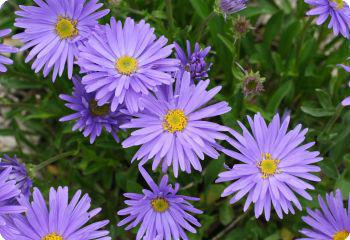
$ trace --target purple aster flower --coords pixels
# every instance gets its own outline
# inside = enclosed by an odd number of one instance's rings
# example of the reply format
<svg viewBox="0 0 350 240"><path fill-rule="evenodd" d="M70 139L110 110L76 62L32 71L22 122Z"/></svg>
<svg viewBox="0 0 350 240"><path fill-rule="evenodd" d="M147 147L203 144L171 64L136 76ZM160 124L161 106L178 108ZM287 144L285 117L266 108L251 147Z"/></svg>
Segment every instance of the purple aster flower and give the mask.
<svg viewBox="0 0 350 240"><path fill-rule="evenodd" d="M133 19L127 18L123 27L121 22L111 18L110 25L105 25L105 32L106 38L101 37L101 34L94 34L85 45L80 48L81 52L78 61L79 66L82 68L82 72L87 74L83 78L82 82L85 86L87 92L96 92L96 100L100 106L110 102L111 110L115 111L119 105L124 103L130 112L137 112L141 108L139 100L142 95L146 95L160 85L164 84L169 85L174 81L171 73L178 70L179 60L168 58L172 53L173 45L166 45L168 40L163 36L158 39L154 33L154 29L143 20L136 24Z"/></svg>
<svg viewBox="0 0 350 240"><path fill-rule="evenodd" d="M326 195L326 203L320 195L319 195L318 199L321 210L318 209L314 211L307 208L308 216L303 217L303 221L310 226L311 229L302 229L300 232L306 236L305 238L301 238L300 240L317 240L322 239L329 240L344 240L348 239L350 231L350 210L345 209L341 192L338 188L335 195L332 193ZM349 200L348 207L349 209L350 203L350 197Z"/></svg>
<svg viewBox="0 0 350 240"><path fill-rule="evenodd" d="M76 192L69 203L68 191L68 187L59 187L57 191L53 188L50 189L49 202L49 208L48 209L44 198L39 189L34 188L33 197L33 201L31 204L28 199L22 197L18 200L22 205L27 207L28 209L25 216L21 215L15 217L14 222L16 229L19 232L15 239L36 240L84 240L89 239L110 240L109 231L100 229L109 224L108 220L101 221L93 223L88 223L92 218L98 214L101 210L100 208L89 211L91 204L91 200L87 193L82 198L80 190Z"/></svg>
<svg viewBox="0 0 350 240"><path fill-rule="evenodd" d="M350 106L350 96L346 98L342 101L341 105L342 104L344 106ZM344 70L350 73L350 67L342 64L338 64L338 66L342 67ZM348 84L349 88L350 86L350 81Z"/></svg>
<svg viewBox="0 0 350 240"><path fill-rule="evenodd" d="M350 28L350 9L348 4L343 0L303 0L307 3L314 7L306 13L308 16L318 15L316 22L317 26L323 24L327 19L330 15L330 21L327 28L333 28L333 32L336 37L340 32L344 37L349 38L350 36L349 30Z"/></svg>
<svg viewBox="0 0 350 240"><path fill-rule="evenodd" d="M128 198L125 202L128 206L128 207L118 212L118 215L124 216L129 215L118 224L118 226L129 225L124 229L128 230L133 228L140 224L140 227L135 240L145 239L144 240L182 239L187 240L188 238L185 232L186 230L196 234L196 230L192 225L199 227L202 225L189 213L202 214L202 211L193 207L189 201L198 201L199 198L190 197L177 194L180 187L178 183L176 183L174 189L171 184L168 184L168 176L163 176L158 186L141 166L139 170L149 186L150 186L151 190L144 189L143 194L131 193L125 193L124 196Z"/></svg>
<svg viewBox="0 0 350 240"><path fill-rule="evenodd" d="M6 69L5 65L9 65L13 63L14 62L10 59L4 56L0 55L0 72L5 72L7 71L7 67ZM5 45L0 43L0 53L15 53L19 50L18 49L10 46ZM6 29L4 30L0 30L0 39L9 34L11 31L10 29Z"/></svg>
<svg viewBox="0 0 350 240"><path fill-rule="evenodd" d="M248 0L218 0L220 1L219 4L220 9L223 13L225 16L230 15L234 13L238 12L246 8L246 3L247 5Z"/></svg>
<svg viewBox="0 0 350 240"><path fill-rule="evenodd" d="M205 60L206 57L210 51L211 47L210 46L205 48L206 49L201 49L199 43L196 43L192 54L191 45L189 41L186 41L187 55L180 46L176 43L174 43L176 52L175 54L177 59L181 60L181 74L185 71L190 72L191 74L191 78L193 79L200 80L208 77L208 71L209 71L212 64L211 63L207 64Z"/></svg>
<svg viewBox="0 0 350 240"><path fill-rule="evenodd" d="M11 180L11 175L12 169L10 166L9 168L3 169L0 173L0 207L1 211L0 212L0 234L7 239L15 239L9 237L13 236L13 234L15 231L8 223L9 214L10 215L21 213L27 210L27 208L19 205L17 201L13 201L20 196L21 191L17 188L15 180Z"/></svg>
<svg viewBox="0 0 350 240"><path fill-rule="evenodd" d="M25 43L21 50L31 49L25 61L28 62L35 58L32 67L37 74L42 68L45 78L53 68L52 80L56 80L57 74L61 77L66 65L68 70L68 77L71 78L73 74L73 65L74 58L78 56L78 47L87 36L89 36L100 18L108 14L109 10L96 11L103 6L96 0L62 0L58 1L48 0L34 0L37 6L20 6L21 10L16 12L17 18L14 26L26 29L23 33L17 34L13 38L18 39Z"/></svg>
<svg viewBox="0 0 350 240"><path fill-rule="evenodd" d="M177 86L174 93L172 86L164 86L153 95L148 95L141 100L145 107L144 111L134 114L134 118L128 123L122 125L121 128L138 128L122 144L124 148L141 145L141 147L133 157L132 162L136 159L145 162L154 158L152 168L154 171L161 162L164 173L169 166L173 165L174 176L178 177L178 169L180 165L181 171L191 172L191 166L200 172L202 169L199 159L203 160L206 154L212 158L217 159L219 155L218 150L223 149L216 140L224 140L228 138L223 132L228 131L228 128L204 119L221 115L231 110L227 102L221 102L207 106L208 102L214 98L217 93L221 90L220 86L208 91L206 89L210 80L201 81L196 85L192 85L189 72L185 72L182 78L177 80L182 84L176 83Z"/></svg>
<svg viewBox="0 0 350 240"><path fill-rule="evenodd" d="M231 170L219 174L218 182L227 182L234 181L222 192L222 197L233 195L230 201L233 204L245 196L247 197L244 207L245 212L253 201L255 205L254 210L257 219L264 211L266 220L270 220L271 204L280 218L283 218L283 211L286 215L290 212L294 214L293 204L300 210L303 208L295 194L296 193L309 200L313 199L306 190L315 188L304 180L317 181L321 180L310 172L320 172L320 167L311 165L322 160L318 152L311 152L307 150L314 145L314 142L308 143L304 145L300 145L304 140L307 129L302 130L302 126L299 124L292 130L287 133L290 117L288 116L281 122L279 115L275 115L271 123L268 126L260 114L256 114L252 120L249 116L248 121L252 130L252 134L242 123L238 122L243 131L242 135L236 132L232 131L235 139L230 142L235 147L236 151L228 150L223 150L226 154L241 162L233 166Z"/></svg>
<svg viewBox="0 0 350 240"><path fill-rule="evenodd" d="M90 143L92 144L95 140L95 139L101 135L103 128L112 135L116 142L120 142L117 134L120 125L130 119L128 116L120 112L118 107L118 111L112 112L111 113L109 103L102 106L99 106L95 99L94 93L87 93L84 87L81 83L79 78L73 77L73 84L74 82L73 92L72 96L63 94L59 95L61 99L67 102L65 106L76 112L66 116L60 119L61 122L67 121L76 120L76 122L72 130L74 131L78 130L82 132L85 137L90 136Z"/></svg>
<svg viewBox="0 0 350 240"><path fill-rule="evenodd" d="M12 157L11 159L8 155L4 155L3 158L0 158L0 170L6 169L10 166L12 170L8 179L16 181L16 185L18 189L20 189L22 194L26 197L30 197L30 190L32 186L32 181L28 174L24 164L20 163L16 156Z"/></svg>
<svg viewBox="0 0 350 240"><path fill-rule="evenodd" d="M3 216L4 221L4 225L0 225L0 240L8 240L17 239L16 236L19 232L17 231L13 220L16 216L20 215L20 213L17 213L13 214L8 214ZM18 203L16 199L17 205ZM2 237L4 238L1 238Z"/></svg>

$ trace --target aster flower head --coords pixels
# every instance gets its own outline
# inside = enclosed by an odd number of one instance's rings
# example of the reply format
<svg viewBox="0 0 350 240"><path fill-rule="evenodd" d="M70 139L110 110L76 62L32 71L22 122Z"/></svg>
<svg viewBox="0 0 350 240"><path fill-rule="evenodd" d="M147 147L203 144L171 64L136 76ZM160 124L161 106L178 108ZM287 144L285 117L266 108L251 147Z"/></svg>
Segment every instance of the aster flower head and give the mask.
<svg viewBox="0 0 350 240"><path fill-rule="evenodd" d="M307 150L315 144L313 142L301 145L304 140L307 129L302 130L302 126L299 123L292 131L287 131L290 119L289 115L281 122L279 115L275 115L271 123L268 126L260 114L256 114L253 119L248 116L248 121L251 128L251 133L240 121L239 124L243 131L243 134L232 131L234 138L231 143L236 150L223 150L227 154L241 163L235 165L229 170L220 174L217 182L234 182L222 192L222 197L233 195L229 203L233 204L246 196L247 197L244 207L245 212L252 202L254 205L255 215L257 219L264 211L266 220L270 220L271 202L279 218L283 218L283 212L286 214L295 212L293 204L301 211L302 207L295 193L296 193L309 200L313 199L306 190L315 188L304 180L317 181L321 180L311 172L319 172L321 169L313 164L322 160L318 152L312 152Z"/></svg>
<svg viewBox="0 0 350 240"><path fill-rule="evenodd" d="M220 12L224 14L225 18L229 15L231 15L242 10L246 8L246 3L247 5L248 0L217 0L218 2L218 8Z"/></svg>
<svg viewBox="0 0 350 240"><path fill-rule="evenodd" d="M3 170L9 168L10 166L12 170L10 174L9 179L14 180L16 183L17 188L18 188L25 197L29 197L30 195L30 190L32 186L32 181L28 174L28 173L24 164L20 163L16 156L12 157L11 159L8 155L4 155L3 158L0 158L0 170Z"/></svg>
<svg viewBox="0 0 350 240"><path fill-rule="evenodd" d="M305 223L309 225L310 229L302 229L300 232L306 236L301 239L316 240L322 239L337 240L344 240L348 239L350 231L350 212L349 208L350 204L350 197L347 210L344 206L341 192L338 188L334 195L332 191L330 194L326 194L325 200L319 195L318 199L321 209L313 210L307 209L308 216L302 218Z"/></svg>
<svg viewBox="0 0 350 240"><path fill-rule="evenodd" d="M75 120L76 122L74 125L72 130L74 131L78 130L82 132L85 137L90 137L90 143L92 144L95 140L95 139L101 135L103 128L112 135L115 141L119 142L119 139L116 133L120 131L119 126L123 123L127 121L129 117L118 110L119 111L111 112L109 104L106 104L102 106L99 106L95 99L94 93L87 93L84 87L81 83L79 77L73 77L73 82L74 84L72 96L68 95L62 94L61 93L60 98L68 103L64 105L76 112L59 119L62 122Z"/></svg>
<svg viewBox="0 0 350 240"><path fill-rule="evenodd" d="M212 63L207 63L205 59L210 51L211 47L210 46L205 48L206 49L201 49L199 43L196 43L193 52L191 50L191 45L189 41L186 41L186 43L187 55L184 51L179 45L180 44L175 43L175 47L176 53L175 51L176 58L180 60L181 61L180 74L183 74L184 70L191 73L191 78L197 80L199 80L204 79L208 77L208 70L209 72L211 65L212 67Z"/></svg>
<svg viewBox="0 0 350 240"><path fill-rule="evenodd" d="M128 216L118 223L118 226L129 225L124 229L129 230L139 225L140 225L136 238L136 240L149 240L182 239L187 240L188 238L185 231L196 233L196 229L192 226L200 227L202 225L190 213L201 214L202 212L191 205L190 201L198 201L198 198L180 195L178 193L180 187L177 182L174 187L168 183L168 176L164 175L158 186L141 166L140 171L142 175L151 189L144 189L143 194L131 193L125 193L124 196L128 198L125 202L128 206L128 207L118 212L118 215Z"/></svg>
<svg viewBox="0 0 350 240"><path fill-rule="evenodd" d="M21 28L25 29L25 31L14 36L13 38L21 40L25 45L19 50L24 50L31 49L25 61L28 62L35 58L32 67L37 74L42 68L45 77L53 70L52 78L53 82L59 74L61 77L66 65L68 72L68 77L71 78L73 74L73 65L74 60L78 55L78 47L91 33L100 18L108 14L109 10L96 11L103 6L96 0L62 0L58 1L48 0L34 0L37 6L20 6L20 10L15 12L17 16L15 26Z"/></svg>
<svg viewBox="0 0 350 240"><path fill-rule="evenodd" d="M310 16L314 16L314 15L318 16L316 22L317 25L322 25L330 16L330 21L328 25L329 30L331 27L335 36L336 36L340 33L342 35L346 38L350 38L350 9L348 4L343 0L303 0L307 3L313 7L313 8L306 13L306 14Z"/></svg>
<svg viewBox="0 0 350 240"><path fill-rule="evenodd" d="M11 176L12 168L8 167L0 171L0 209L1 207L0 216L0 235L8 239L15 239L13 238L8 238L15 232L9 224L8 219L10 215L17 214L24 212L27 208L24 206L22 206L15 200L20 197L21 191L17 188L15 180L11 180Z"/></svg>
<svg viewBox="0 0 350 240"><path fill-rule="evenodd" d="M255 72L251 71L250 72L246 72L243 78L243 92L246 97L251 96L259 95L260 93L264 91L264 87L263 84L265 80L265 78L261 77L259 72Z"/></svg>
<svg viewBox="0 0 350 240"><path fill-rule="evenodd" d="M18 50L19 49L9 46L0 43L0 72L6 72L7 70L8 69L4 66L7 65L13 64L13 61L7 57L1 55L1 54L6 53L16 53ZM4 30L0 30L0 39L9 34L11 31L10 29L6 29Z"/></svg>
<svg viewBox="0 0 350 240"><path fill-rule="evenodd" d="M24 216L22 215L14 217L14 223L15 227L18 232L16 239L36 240L84 240L89 239L110 240L109 232L101 229L110 222L106 220L93 223L89 223L93 217L97 215L101 210L100 208L91 210L89 210L91 206L91 200L87 193L81 197L81 192L80 190L75 193L71 201L69 201L68 192L68 187L58 187L57 191L53 188L50 189L48 205L46 204L45 199L39 189L34 188L33 197L33 201L30 203L28 199L22 197L18 200L22 205L27 207L28 209Z"/></svg>
<svg viewBox="0 0 350 240"><path fill-rule="evenodd" d="M134 114L134 118L128 123L121 125L123 129L133 128L137 129L122 144L124 148L141 145L140 149L136 153L132 160L142 160L143 163L153 159L152 169L155 170L161 162L164 173L169 166L173 166L174 175L177 177L179 168L183 171L190 173L192 166L196 171L201 171L202 169L199 159L203 160L206 154L212 158L217 159L222 148L217 142L217 140L224 140L228 138L223 132L228 131L227 127L206 120L211 117L219 116L231 110L227 102L221 102L214 104L208 106L208 102L214 98L216 94L220 91L221 87L216 87L208 91L206 89L209 84L209 80L203 81L199 81L197 85L191 84L190 73L185 72L182 78L177 80L175 90L174 92L172 86L165 86L155 93L155 95L148 95L141 100L145 107L144 111Z"/></svg>
<svg viewBox="0 0 350 240"><path fill-rule="evenodd" d="M350 106L350 96L346 98L340 103L344 106ZM350 67L342 64L338 64L338 66L342 67L344 70L350 73ZM348 84L349 88L350 86L350 81Z"/></svg>
<svg viewBox="0 0 350 240"><path fill-rule="evenodd" d="M85 45L80 48L81 52L78 61L79 66L82 68L82 72L87 74L83 78L82 82L85 86L87 92L96 92L95 98L99 105L110 103L111 111L116 111L119 105L125 103L129 112L138 112L141 107L138 99L143 95L147 95L151 91L155 90L157 86L164 84L170 85L173 81L172 73L178 70L179 60L168 58L172 53L173 45L166 45L168 40L163 36L157 39L153 28L143 20L136 24L132 18L127 18L123 27L121 22L111 18L110 25L104 26L106 38L102 38L100 34L94 34Z"/></svg>
<svg viewBox="0 0 350 240"><path fill-rule="evenodd" d="M246 17L242 16L238 16L233 22L233 28L235 37L239 39L240 38L243 36L252 28L250 22Z"/></svg>

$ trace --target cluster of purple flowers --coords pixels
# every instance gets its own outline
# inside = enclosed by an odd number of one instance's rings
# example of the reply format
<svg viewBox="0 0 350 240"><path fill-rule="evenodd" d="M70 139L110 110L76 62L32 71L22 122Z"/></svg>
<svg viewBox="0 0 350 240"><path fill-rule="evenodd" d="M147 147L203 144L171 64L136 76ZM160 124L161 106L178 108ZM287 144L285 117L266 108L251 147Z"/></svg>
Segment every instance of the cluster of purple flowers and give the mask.
<svg viewBox="0 0 350 240"><path fill-rule="evenodd" d="M89 223L93 217L99 213L101 209L90 210L91 200L87 194L81 197L81 190L76 192L70 202L68 200L68 187L58 187L58 189L51 188L49 195L49 203L47 208L46 201L39 189L35 188L31 197L32 181L27 172L25 167L16 157L12 158L6 155L0 161L0 235L6 240L22 239L31 240L80 240L91 239L110 240L109 231L101 229L110 222L106 220L93 223ZM34 199L30 204L30 198Z"/></svg>
<svg viewBox="0 0 350 240"><path fill-rule="evenodd" d="M193 215L203 213L189 202L200 199L179 194L180 184L170 185L166 174L170 166L175 177L181 172L191 173L192 168L202 172L202 162L208 157L215 159L222 153L240 162L220 173L216 183L229 182L222 194L222 198L232 195L230 205L246 197L244 212L253 204L256 218L264 214L266 220L270 220L272 208L281 219L284 214L295 213L294 207L301 210L302 206L298 199L297 194L308 200L313 199L307 190L315 189L310 183L322 180L313 173L321 171L315 164L323 159L318 152L309 150L315 143L303 143L307 132L300 124L288 131L290 116L281 118L277 113L268 124L260 114L247 117L250 130L240 121L241 133L211 120L232 110L226 101L214 102L214 98L221 89L220 85L209 90L208 73L212 65L206 59L210 51L210 47L201 48L197 42L192 52L190 41L186 41L186 51L182 49L178 43L170 44L164 36L157 36L154 29L143 20L136 22L128 17L124 23L111 18L109 24L99 25L98 20L108 14L109 10L99 10L103 6L96 0L35 0L36 6L19 6L15 26L25 30L13 37L25 43L19 51L30 50L25 62L33 60L32 67L36 72L43 71L45 77L51 72L53 81L66 70L74 85L72 95L63 94L59 97L66 102L65 106L75 112L59 119L63 121L75 121L73 131L78 130L93 143L105 130L119 143L118 131L134 129L122 143L123 148L140 146L132 160L139 160L139 170L151 190L144 189L141 193L125 193L127 207L117 213L125 217L117 226L126 226L126 230L140 226L136 238L138 240L188 239L186 232L196 233L195 227L202 226ZM77 191L69 202L68 187L51 188L47 204L39 189L35 188L31 197L32 182L25 168L17 159L4 156L0 163L0 234L7 239L46 240L61 240L110 239L108 230L103 230L109 221L90 222L102 209L90 210L91 198L86 194L81 197L81 191ZM319 198L322 211L307 210L309 215L303 219L312 228L300 230L309 239L344 239L349 236L349 211L343 205L341 193L337 191L336 195L327 195L328 206ZM349 6L341 0L304 0L315 7L307 15L318 15L317 24L321 24L331 15L330 25L335 35L339 33L348 38L350 24ZM225 16L246 8L247 0L220 0L219 5ZM148 162L152 162L152 171L161 165L164 175L158 186L144 168ZM5 64L13 63L9 58L0 56L0 72L6 72ZM0 44L0 53L14 53L17 49ZM75 63L79 67L81 76L72 76ZM2 30L0 37L7 35L10 30ZM343 100L343 105L350 105L350 99Z"/></svg>

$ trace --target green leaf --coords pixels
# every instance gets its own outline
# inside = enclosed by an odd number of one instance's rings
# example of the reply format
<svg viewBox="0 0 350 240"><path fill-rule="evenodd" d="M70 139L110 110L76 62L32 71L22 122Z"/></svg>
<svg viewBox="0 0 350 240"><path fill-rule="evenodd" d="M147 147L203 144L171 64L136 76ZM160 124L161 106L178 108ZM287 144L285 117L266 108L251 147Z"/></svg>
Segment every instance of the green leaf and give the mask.
<svg viewBox="0 0 350 240"><path fill-rule="evenodd" d="M271 44L272 40L276 38L277 34L280 32L283 21L283 16L284 18L283 12L279 11L271 17L266 26L266 29L264 35L264 39L266 46L269 46Z"/></svg>
<svg viewBox="0 0 350 240"><path fill-rule="evenodd" d="M340 189L342 191L343 195L343 199L346 200L348 199L348 196L350 192L350 181L345 179L342 177L338 179L335 185L335 189Z"/></svg>
<svg viewBox="0 0 350 240"><path fill-rule="evenodd" d="M333 105L331 100L331 96L325 91L321 89L316 89L316 93L319 101L321 105L324 109L334 110L335 107Z"/></svg>
<svg viewBox="0 0 350 240"><path fill-rule="evenodd" d="M264 6L255 7L251 7L251 6L247 8L240 12L240 14L249 18L256 16L267 14L274 14L278 9L274 7L271 5L262 5Z"/></svg>
<svg viewBox="0 0 350 240"><path fill-rule="evenodd" d="M281 103L284 98L292 91L293 86L293 82L291 81L287 81L283 84L282 84L272 96L269 101L267 106L267 110L271 113L275 113L277 109Z"/></svg>
<svg viewBox="0 0 350 240"><path fill-rule="evenodd" d="M28 116L22 119L25 121L36 119L47 119L56 117L57 115L52 113L44 112L37 112L39 113L35 113Z"/></svg>
<svg viewBox="0 0 350 240"><path fill-rule="evenodd" d="M327 117L331 116L336 112L333 110L326 110L322 108L318 108L307 106L302 106L301 109L304 113L308 114L314 117Z"/></svg>
<svg viewBox="0 0 350 240"><path fill-rule="evenodd" d="M207 7L207 4L202 0L189 0L195 11L202 19L204 19L209 15L209 11Z"/></svg>
<svg viewBox="0 0 350 240"><path fill-rule="evenodd" d="M312 38L310 39L308 39L303 45L301 49L300 59L298 59L300 64L298 65L302 68L305 68L310 60L314 54L314 51L315 53L317 47L316 44L316 40Z"/></svg>
<svg viewBox="0 0 350 240"><path fill-rule="evenodd" d="M19 79L23 79L16 76L10 76L0 75L0 85L4 85L7 88L18 89L38 89L43 88L43 84L38 82L31 81L27 81L21 80Z"/></svg>
<svg viewBox="0 0 350 240"><path fill-rule="evenodd" d="M331 159L327 158L324 159L324 160L318 163L318 164L321 168L323 173L325 173L327 177L331 178L332 179L337 179L339 175L337 168L335 164Z"/></svg>
<svg viewBox="0 0 350 240"><path fill-rule="evenodd" d="M226 202L220 207L219 212L219 217L220 221L223 225L227 225L233 221L234 215L232 207L229 203L228 201L224 201Z"/></svg>
<svg viewBox="0 0 350 240"><path fill-rule="evenodd" d="M206 169L205 168L204 177L204 181L205 185L209 185L213 183L214 183L215 179L217 179L219 173L225 169L223 167L225 159L223 155L222 155L218 159L210 161L210 162Z"/></svg>
<svg viewBox="0 0 350 240"><path fill-rule="evenodd" d="M280 235L277 231L277 233L275 233L265 238L264 240L279 240L280 239Z"/></svg>
<svg viewBox="0 0 350 240"><path fill-rule="evenodd" d="M281 39L279 43L279 50L283 56L288 56L293 49L291 48L293 43L296 39L293 37L298 35L301 29L299 21L293 21L283 32L281 36Z"/></svg>
<svg viewBox="0 0 350 240"><path fill-rule="evenodd" d="M222 185L212 184L207 187L207 190L208 188L206 195L206 201L208 205L212 204L219 199L220 199L220 196L225 187Z"/></svg>
<svg viewBox="0 0 350 240"><path fill-rule="evenodd" d="M232 41L231 41L222 35L220 33L218 36L219 38L229 50L232 53L236 52L235 51L235 47Z"/></svg>

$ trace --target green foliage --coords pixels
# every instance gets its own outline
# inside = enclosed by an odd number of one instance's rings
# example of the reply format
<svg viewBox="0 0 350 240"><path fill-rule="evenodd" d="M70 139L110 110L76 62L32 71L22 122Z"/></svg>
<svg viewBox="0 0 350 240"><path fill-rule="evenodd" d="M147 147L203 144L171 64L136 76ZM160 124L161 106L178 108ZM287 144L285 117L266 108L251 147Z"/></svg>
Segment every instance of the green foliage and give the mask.
<svg viewBox="0 0 350 240"><path fill-rule="evenodd" d="M314 196L340 188L346 197L350 189L350 111L339 104L350 92L347 86L349 75L335 65L347 61L349 42L341 37L333 37L327 26L316 26L312 20L304 15L308 7L302 0L261 0L251 1L250 6L240 13L251 22L252 29L240 39L235 38L231 19L224 20L222 16L213 13L214 0L100 0L112 13L102 21L107 22L111 14L120 20L130 16L138 20L145 18L156 30L157 34L166 36L170 41L177 41L183 45L186 39L200 42L202 46L211 45L212 49L209 60L214 63L210 74L211 86L222 85L223 89L217 99L227 100L234 109L217 121L238 130L237 119L246 122L245 117L259 111L268 121L277 112L291 111L293 125L300 123L310 129L306 141L316 141L315 150L319 150L324 159L320 165L322 182L316 185L316 190L310 192ZM71 132L72 124L58 122L59 118L70 113L59 99L58 94L71 92L72 83L65 76L53 83L50 78L44 79L41 73L35 74L24 61L27 51L13 56L15 63L9 67L8 73L0 75L0 85L8 92L0 101L0 111L8 124L0 127L0 136L15 137L17 146L6 154L16 154L32 167L49 160L51 165L39 167L33 173L35 185L47 193L50 186L68 185L72 190L81 189L91 195L94 205L104 208L99 218L111 220L110 229L113 239L134 239L135 230L127 232L115 225L120 219L115 213L123 207L123 192L139 192L145 185L137 170L137 164L130 161L136 149L124 149L105 133L92 145L78 132ZM196 235L190 235L190 239L246 239L287 240L299 236L298 231L303 225L301 217L305 212L289 215L282 221L273 213L269 223L262 218L254 219L252 210L243 216L243 200L230 207L228 200L219 197L226 184L213 184L217 174L224 170L223 163L231 165L236 161L222 155L219 160L205 159L203 163L203 173L181 174L177 180L172 178L172 182L179 181L184 188L181 193L202 198L195 206L205 211L198 217L203 226ZM246 99L242 93L241 70L239 66L259 73L267 79L264 83L265 91L258 97ZM0 12L0 29L11 27L16 34L21 31L13 26L17 4L32 4L30 0L9 0ZM303 207L317 207L316 201L302 201ZM159 171L151 174L157 179L162 175ZM232 229L229 224L238 219L240 219ZM123 133L122 139L127 136Z"/></svg>

